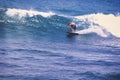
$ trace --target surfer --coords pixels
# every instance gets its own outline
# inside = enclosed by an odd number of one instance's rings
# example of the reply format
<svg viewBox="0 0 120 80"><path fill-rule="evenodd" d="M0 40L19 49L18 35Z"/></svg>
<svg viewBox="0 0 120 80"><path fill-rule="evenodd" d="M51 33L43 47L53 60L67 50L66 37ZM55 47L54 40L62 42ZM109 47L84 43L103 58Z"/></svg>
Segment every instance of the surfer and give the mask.
<svg viewBox="0 0 120 80"><path fill-rule="evenodd" d="M71 22L67 24L69 25L68 26L71 28L72 32L75 32L76 31L76 27L75 23Z"/></svg>

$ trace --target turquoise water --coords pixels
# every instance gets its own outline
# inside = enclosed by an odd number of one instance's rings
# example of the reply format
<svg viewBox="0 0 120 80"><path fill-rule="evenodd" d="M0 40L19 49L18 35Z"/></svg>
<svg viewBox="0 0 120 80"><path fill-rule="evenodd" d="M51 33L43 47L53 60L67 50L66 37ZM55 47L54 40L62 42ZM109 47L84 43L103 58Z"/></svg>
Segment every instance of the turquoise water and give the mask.
<svg viewBox="0 0 120 80"><path fill-rule="evenodd" d="M119 29L120 23L120 11L119 0L113 1L115 0L93 0L93 3L89 0L69 0L69 2L65 0L59 0L61 1L55 0L50 1L48 0L36 0L38 1L31 0L25 1L11 0L13 1L7 0L1 0L0 3L0 80L119 80L120 78L120 34ZM66 35L71 31L67 25L70 21L76 23L77 28L79 35L74 36L70 37Z"/></svg>

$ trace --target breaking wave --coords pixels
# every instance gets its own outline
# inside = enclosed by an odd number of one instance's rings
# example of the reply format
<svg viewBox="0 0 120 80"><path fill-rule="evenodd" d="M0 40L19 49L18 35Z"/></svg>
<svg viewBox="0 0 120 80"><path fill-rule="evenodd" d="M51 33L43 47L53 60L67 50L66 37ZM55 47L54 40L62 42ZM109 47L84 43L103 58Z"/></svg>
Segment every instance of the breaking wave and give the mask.
<svg viewBox="0 0 120 80"><path fill-rule="evenodd" d="M65 32L70 29L67 27L67 23L71 21L75 22L77 25L77 27L78 31L76 31L80 34L87 34L94 33L101 36L102 37L107 37L111 35L115 36L116 37L120 37L120 15L108 14L99 13L95 14L82 15L78 16L71 16L58 14L50 11L51 12L44 12L32 10L14 9L16 8L11 9L11 8L6 9L8 10L0 10L0 23L3 24L3 23L6 24L11 24L11 23L15 25L20 25L29 26L45 28L45 29L50 28L51 30L50 25L52 28L53 26L52 31L56 32L54 31L57 31L53 29L63 30L61 32L63 33L63 31Z"/></svg>

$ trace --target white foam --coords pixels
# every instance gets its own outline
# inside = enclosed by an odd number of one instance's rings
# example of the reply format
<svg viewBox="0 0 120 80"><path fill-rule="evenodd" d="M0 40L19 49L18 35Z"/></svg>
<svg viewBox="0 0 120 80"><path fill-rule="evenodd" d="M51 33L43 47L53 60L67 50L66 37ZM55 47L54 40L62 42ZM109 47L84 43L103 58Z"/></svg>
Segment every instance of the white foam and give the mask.
<svg viewBox="0 0 120 80"><path fill-rule="evenodd" d="M51 12L41 12L32 10L28 10L18 9L12 9L8 8L8 11L7 9L6 14L9 16L13 16L17 15L21 18L26 16L27 15L31 17L35 15L40 15L44 17L49 17L53 15L55 15L55 13Z"/></svg>
<svg viewBox="0 0 120 80"><path fill-rule="evenodd" d="M96 13L98 14L93 14L81 16L75 16L76 19L81 21L79 24L79 26L81 26L85 23L88 22L89 24L88 28L89 27L87 30L88 32L92 31L90 32L95 32L100 35L103 36L107 36L106 32L105 34L104 31L104 30L108 31L108 32L117 37L120 37L120 15L114 16L116 15L110 14L106 15L101 13ZM92 26L92 30L91 28Z"/></svg>
<svg viewBox="0 0 120 80"><path fill-rule="evenodd" d="M82 30L76 31L76 33L81 34L96 33L101 36L103 37L107 37L107 34L104 33L103 30L99 29L101 28L90 27L90 28Z"/></svg>

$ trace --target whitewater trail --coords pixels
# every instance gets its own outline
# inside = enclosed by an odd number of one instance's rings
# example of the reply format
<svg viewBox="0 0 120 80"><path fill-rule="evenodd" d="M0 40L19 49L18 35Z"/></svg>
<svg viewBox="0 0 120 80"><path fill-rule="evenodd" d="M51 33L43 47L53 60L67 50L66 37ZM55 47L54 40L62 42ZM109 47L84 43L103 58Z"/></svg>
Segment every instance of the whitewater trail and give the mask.
<svg viewBox="0 0 120 80"><path fill-rule="evenodd" d="M92 33L96 33L101 36L104 37L108 37L108 35L104 33L104 31L99 28L97 28L91 27L91 28L80 30L76 31L76 33L81 34L87 34Z"/></svg>

